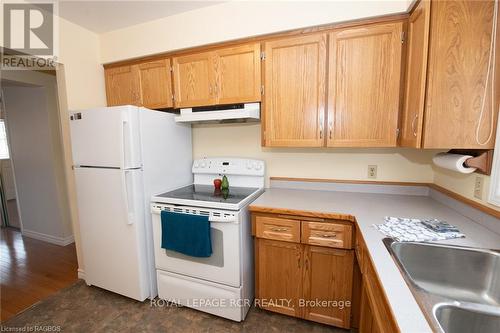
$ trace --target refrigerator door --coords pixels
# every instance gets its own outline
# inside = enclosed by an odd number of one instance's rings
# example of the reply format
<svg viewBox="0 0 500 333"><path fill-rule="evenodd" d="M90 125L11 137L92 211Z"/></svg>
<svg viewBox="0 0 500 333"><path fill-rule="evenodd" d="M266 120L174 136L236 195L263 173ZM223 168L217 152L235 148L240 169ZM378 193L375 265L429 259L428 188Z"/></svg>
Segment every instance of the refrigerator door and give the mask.
<svg viewBox="0 0 500 333"><path fill-rule="evenodd" d="M141 157L139 115L140 109L133 106L121 106L117 107L102 108L71 112L70 121L72 148L74 165L79 166L87 166L121 168L125 169L141 167L142 163Z"/></svg>
<svg viewBox="0 0 500 333"><path fill-rule="evenodd" d="M142 169L128 170L101 168L75 168L75 172L81 241L83 254L85 279L87 284L97 286L143 302L150 294L146 236L144 218L144 207Z"/></svg>

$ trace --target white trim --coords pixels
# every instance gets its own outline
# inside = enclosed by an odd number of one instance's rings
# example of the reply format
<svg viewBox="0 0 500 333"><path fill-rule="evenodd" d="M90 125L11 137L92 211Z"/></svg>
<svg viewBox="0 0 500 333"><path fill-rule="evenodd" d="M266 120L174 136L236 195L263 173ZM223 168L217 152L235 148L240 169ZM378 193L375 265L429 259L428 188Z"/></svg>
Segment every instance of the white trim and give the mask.
<svg viewBox="0 0 500 333"><path fill-rule="evenodd" d="M23 229L22 231L22 235L27 237L36 239L50 243L62 246L65 246L74 243L74 236L72 235L65 237L59 237L46 234L34 231L26 230L28 229Z"/></svg>
<svg viewBox="0 0 500 333"><path fill-rule="evenodd" d="M81 279L85 280L85 273L83 269L79 268L78 267L77 273L78 271L78 278Z"/></svg>
<svg viewBox="0 0 500 333"><path fill-rule="evenodd" d="M494 204L492 205L500 206L500 116L499 118L497 127L496 144L494 154L493 159L494 157L490 182L489 200L488 198L489 203Z"/></svg>

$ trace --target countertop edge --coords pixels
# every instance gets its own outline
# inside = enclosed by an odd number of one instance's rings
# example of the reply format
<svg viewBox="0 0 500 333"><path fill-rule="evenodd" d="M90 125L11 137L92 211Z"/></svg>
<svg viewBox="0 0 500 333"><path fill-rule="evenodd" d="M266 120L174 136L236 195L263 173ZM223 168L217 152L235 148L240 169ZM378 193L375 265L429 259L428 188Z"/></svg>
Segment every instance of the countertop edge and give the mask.
<svg viewBox="0 0 500 333"><path fill-rule="evenodd" d="M331 219L344 220L349 221L355 223L356 221L355 217L351 215L347 214L335 213L327 213L315 211L310 211L290 209L278 208L261 206L253 205L249 205L249 212L268 213L290 215L298 215L302 216L311 217Z"/></svg>

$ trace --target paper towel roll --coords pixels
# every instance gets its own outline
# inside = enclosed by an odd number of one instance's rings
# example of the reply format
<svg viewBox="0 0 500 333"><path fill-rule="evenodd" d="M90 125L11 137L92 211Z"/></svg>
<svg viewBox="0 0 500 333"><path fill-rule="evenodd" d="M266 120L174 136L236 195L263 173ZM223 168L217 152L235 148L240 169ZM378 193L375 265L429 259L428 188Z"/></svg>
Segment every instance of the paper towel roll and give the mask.
<svg viewBox="0 0 500 333"><path fill-rule="evenodd" d="M438 166L443 168L462 173L467 174L473 173L477 168L469 168L464 165L465 161L474 156L455 154L443 153L439 153L433 157L433 163Z"/></svg>

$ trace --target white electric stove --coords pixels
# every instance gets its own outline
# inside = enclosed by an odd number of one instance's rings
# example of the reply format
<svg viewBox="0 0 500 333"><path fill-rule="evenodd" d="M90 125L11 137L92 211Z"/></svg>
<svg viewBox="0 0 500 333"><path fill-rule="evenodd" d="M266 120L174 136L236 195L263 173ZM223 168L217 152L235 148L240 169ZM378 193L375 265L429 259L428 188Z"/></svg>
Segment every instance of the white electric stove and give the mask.
<svg viewBox="0 0 500 333"><path fill-rule="evenodd" d="M254 298L253 246L251 235L251 224L248 205L263 192L265 168L263 161L247 159L225 158L207 158L194 161L192 169L195 183L152 197L152 205L154 242L159 298L237 321L243 321ZM211 257L205 258L192 257L161 248L161 222L160 213L164 210L182 213L208 216L211 224L212 253ZM229 193L222 193L214 189L213 180L221 177L225 174L229 182Z"/></svg>

